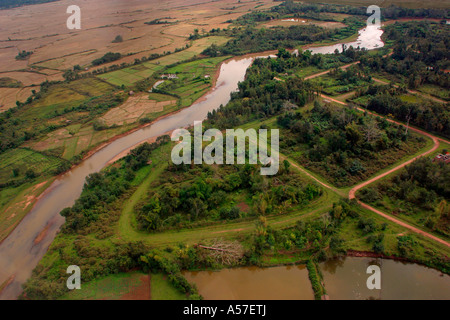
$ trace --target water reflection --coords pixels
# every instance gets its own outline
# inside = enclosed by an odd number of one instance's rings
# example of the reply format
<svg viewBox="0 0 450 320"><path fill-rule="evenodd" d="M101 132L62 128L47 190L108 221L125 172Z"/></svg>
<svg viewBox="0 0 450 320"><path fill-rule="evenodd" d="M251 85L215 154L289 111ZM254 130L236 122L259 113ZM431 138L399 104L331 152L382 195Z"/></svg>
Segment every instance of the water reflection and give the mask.
<svg viewBox="0 0 450 320"><path fill-rule="evenodd" d="M269 268L248 267L244 268L228 269L215 272L208 271L194 272L185 272L184 274L188 281L195 283L197 286L201 295L207 300L310 300L314 299L314 294L308 276L308 272L305 266L288 266Z"/></svg>
<svg viewBox="0 0 450 320"><path fill-rule="evenodd" d="M376 26L367 26L367 27L359 31L359 35L357 41L351 42L345 44L348 49L351 46L356 49L357 48L371 50L384 47L384 43L381 38L384 31ZM337 50L342 53L343 49L343 44L335 44L337 45L308 48L314 55L319 53L324 54L332 54Z"/></svg>
<svg viewBox="0 0 450 320"><path fill-rule="evenodd" d="M0 285L15 275L14 281L0 294L0 299L14 299L21 293L21 286L31 274L32 270L44 255L65 220L58 214L62 209L72 206L81 193L86 178L89 174L100 171L109 161L126 150L140 142L150 138L162 135L172 130L193 125L194 121L200 121L205 119L208 112L216 109L221 105L226 105L230 99L230 93L237 90L239 82L244 80L247 68L251 65L253 58L241 57L222 64L220 74L217 81L215 89L205 96L205 98L192 106L165 118L147 127L116 140L96 153L91 157L53 183L49 189L42 195L34 207L12 233L0 246ZM47 227L46 234L39 243L33 243L37 236Z"/></svg>
<svg viewBox="0 0 450 320"><path fill-rule="evenodd" d="M450 299L450 276L444 275L440 272L436 270L416 264L391 260L381 259L348 257L347 258L332 260L320 264L320 268L324 277L325 287L330 299L359 300L371 299L394 300L412 300L416 299L435 300L444 300ZM366 274L367 268L371 265L378 265L381 269L381 290L369 290L366 283L371 274Z"/></svg>

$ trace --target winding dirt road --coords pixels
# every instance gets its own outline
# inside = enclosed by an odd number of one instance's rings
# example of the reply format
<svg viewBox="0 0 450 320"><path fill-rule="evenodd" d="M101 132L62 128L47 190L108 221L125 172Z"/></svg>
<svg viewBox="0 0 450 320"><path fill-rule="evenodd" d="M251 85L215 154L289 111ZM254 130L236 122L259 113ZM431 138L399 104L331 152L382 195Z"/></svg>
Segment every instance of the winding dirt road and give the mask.
<svg viewBox="0 0 450 320"><path fill-rule="evenodd" d="M450 143L449 141L435 136L424 131L413 127L409 127L410 130L426 136L433 140L433 148L412 159L407 161L388 171L383 173L352 188L349 193L349 199L355 199L357 191L376 181L381 179L405 167L420 158L428 155L436 151L440 145L440 141ZM450 248L450 243L429 233L412 226L394 217L368 205L359 200L356 201L363 207L391 221L416 233L440 243ZM381 117L392 123L403 126L405 126L403 123L384 117L357 106L357 110ZM322 94L320 95L323 99L347 106L348 104ZM328 186L327 187L333 190L335 189Z"/></svg>
<svg viewBox="0 0 450 320"><path fill-rule="evenodd" d="M438 103L447 104L448 102L428 94L423 93L415 90L412 90L408 89L407 92L414 95L418 95ZM333 69L329 69L329 70L311 75L304 78L304 80L310 80L321 76L326 75L333 71ZM338 68L344 70L354 65L360 64L360 61L357 61L340 67ZM390 83L380 79L371 77L376 82L385 85L391 84ZM382 57L387 57L392 55L394 53L389 54ZM399 86L395 84L392 85L396 88L400 87Z"/></svg>
<svg viewBox="0 0 450 320"><path fill-rule="evenodd" d="M418 91L414 90L407 89L407 92L411 94L416 95L423 96L423 97L436 102L438 103L447 104L448 102L435 97ZM390 83L376 78L372 78L374 81L384 85L386 85L390 84ZM393 84L393 87L397 88L400 86Z"/></svg>
<svg viewBox="0 0 450 320"><path fill-rule="evenodd" d="M329 70L322 72L311 75L304 78L304 80L308 80L316 78L330 73L333 69L329 69ZM350 67L351 66L355 65L360 63L360 61L356 61L356 62L351 63L340 67L340 69L344 70Z"/></svg>

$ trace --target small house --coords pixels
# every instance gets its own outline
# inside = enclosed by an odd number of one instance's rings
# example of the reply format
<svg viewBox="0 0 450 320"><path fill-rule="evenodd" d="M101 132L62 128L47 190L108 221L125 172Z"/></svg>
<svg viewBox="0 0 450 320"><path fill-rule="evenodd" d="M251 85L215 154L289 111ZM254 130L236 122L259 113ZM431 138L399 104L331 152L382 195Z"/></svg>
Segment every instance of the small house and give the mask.
<svg viewBox="0 0 450 320"><path fill-rule="evenodd" d="M439 154L434 158L433 162L439 162L450 163L450 154L448 152L445 154Z"/></svg>
<svg viewBox="0 0 450 320"><path fill-rule="evenodd" d="M171 80L174 79L178 79L178 76L175 74L164 74L160 77L163 79L167 79Z"/></svg>

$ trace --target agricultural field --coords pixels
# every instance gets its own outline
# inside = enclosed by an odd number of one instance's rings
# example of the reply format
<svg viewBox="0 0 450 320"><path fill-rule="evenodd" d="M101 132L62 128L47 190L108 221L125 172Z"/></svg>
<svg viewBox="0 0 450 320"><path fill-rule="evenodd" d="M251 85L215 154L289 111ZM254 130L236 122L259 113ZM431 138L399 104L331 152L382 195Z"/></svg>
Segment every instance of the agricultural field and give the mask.
<svg viewBox="0 0 450 320"><path fill-rule="evenodd" d="M46 93L38 100L34 103L32 107L25 111L21 119L33 119L38 118L47 119L52 118L67 109L73 106L77 106L93 98L113 93L114 87L107 83L94 78L88 78L74 81L70 83L61 83L52 88L50 92Z"/></svg>
<svg viewBox="0 0 450 320"><path fill-rule="evenodd" d="M450 101L450 90L440 87L436 85L428 84L421 86L417 89L418 91L438 98L446 101Z"/></svg>
<svg viewBox="0 0 450 320"><path fill-rule="evenodd" d="M99 78L104 80L114 85L119 86L123 85L127 86L131 86L135 83L150 77L155 73L165 68L163 67L165 66L147 63L115 71L98 76Z"/></svg>
<svg viewBox="0 0 450 320"><path fill-rule="evenodd" d="M257 26L261 28L282 27L287 27L299 25L315 25L320 27L332 29L345 27L346 25L341 22L325 21L319 21L311 19L301 18L297 19L289 18L288 19L274 20L266 23L262 23Z"/></svg>
<svg viewBox="0 0 450 320"><path fill-rule="evenodd" d="M150 300L151 296L150 289L151 288L149 275L139 272L132 272L130 273L121 273L116 275L112 275L105 278L94 281L84 286L82 290L75 290L60 298L63 300Z"/></svg>
<svg viewBox="0 0 450 320"><path fill-rule="evenodd" d="M449 275L450 213L447 166L429 161L437 154L449 151L448 77L447 30L443 10L403 10L393 7L382 10L390 17L433 17L434 21L406 21L383 24L385 47L369 52L338 44L358 39L358 31L366 26L365 6L376 4L387 7L394 1L343 0L338 2L361 7L306 4L298 1L236 0L111 1L101 0L82 3L82 29L66 30L66 0L0 11L0 42L0 254L10 254L9 260L0 259L0 297L25 299L100 300L202 300L201 292L184 277L184 271L209 272L229 268L256 268L293 264L304 264L316 300L328 298L319 263L355 254L411 261L438 270L442 277ZM168 135L175 123L192 131L187 120L210 109L203 129L278 129L280 151L270 151L271 164L195 164L191 156L181 165L174 164L174 148L181 146ZM68 291L66 266L76 264L82 271L82 290ZM305 49L337 43L344 51L314 55ZM278 173L265 177L259 169L272 164L275 156L280 155ZM210 96L224 89L229 102L219 108ZM425 7L424 1L402 0L395 3L410 7ZM222 68L220 90L211 90L218 79L221 64ZM197 101L206 101L197 108L187 108ZM152 127L152 121L169 116ZM233 145L230 155L240 154ZM200 147L211 147L206 140Z"/></svg>
<svg viewBox="0 0 450 320"><path fill-rule="evenodd" d="M127 126L115 127L98 131L93 128L92 123L85 126L77 125L71 125L61 129L59 129L48 134L38 141L30 142L24 145L35 150L43 152L45 151L49 151L66 160L72 160L77 156L84 154L89 150L114 137L130 130L133 127Z"/></svg>
<svg viewBox="0 0 450 320"><path fill-rule="evenodd" d="M340 80L335 77L329 75L325 75L315 79L310 80L322 89L321 91L327 95L334 97L354 91L359 88L364 87L371 83L370 80L364 79L358 79L354 81L348 81L344 80L344 81Z"/></svg>
<svg viewBox="0 0 450 320"><path fill-rule="evenodd" d="M59 158L48 155L45 155L29 149L16 149L0 154L0 184L3 184L9 181L13 182L22 179L29 173L29 175L39 175L47 173L57 168L61 161Z"/></svg>
<svg viewBox="0 0 450 320"><path fill-rule="evenodd" d="M450 237L450 225L449 220L450 208L447 202L449 192L447 183L450 173L449 168L443 163L433 162L434 154L430 157L425 157L418 160L390 178L384 179L377 183L369 186L358 193L362 200L384 211L400 217L406 221L429 231L448 240ZM443 144L441 152L444 153L448 152L449 144Z"/></svg>
<svg viewBox="0 0 450 320"><path fill-rule="evenodd" d="M416 9L425 8L447 8L449 5L444 2L436 0L430 0L425 2L417 0L377 0L373 1L369 0L327 0L326 3L335 4L339 4L353 6L362 6L366 7L370 5L377 5L381 7L388 7L394 5L403 7ZM324 0L309 0L306 2L315 3L324 3Z"/></svg>
<svg viewBox="0 0 450 320"><path fill-rule="evenodd" d="M16 187L3 188L0 192L0 242L4 240L28 213L32 208L36 200L50 185L53 180L54 179L48 176L43 176L20 185Z"/></svg>
<svg viewBox="0 0 450 320"><path fill-rule="evenodd" d="M230 24L225 21L236 18L257 7L261 10L277 5L270 0L245 2L239 6L234 6L235 0L226 0L218 2L197 2L193 0L184 1L178 0L172 3L171 20L175 24L148 25L144 23L167 16L167 9L162 1L156 0L147 1L141 4L136 4L136 9L130 17L127 9L130 4L118 2L113 4L106 0L101 0L83 4L83 17L96 16L96 19L84 19L82 29L74 33L67 29L65 22L67 18L65 3L61 1L0 11L0 20L2 25L8 25L7 29L0 30L0 40L4 40L0 48L0 70L4 75L23 82L25 86L38 85L46 80L62 80L62 74L77 65L90 69L92 61L111 51L122 53L122 58L118 61L102 65L102 67L108 67L114 64L133 63L135 59L157 53L172 52L189 44L194 44L186 53L181 52L174 59L169 58L160 62L169 64L197 55L212 42L206 38L193 43L187 39L196 29L208 31L214 28L225 28ZM140 72L119 73L107 78L114 85L129 85L143 78L151 76L158 68L149 64ZM19 89L9 92L1 90L0 112L15 106L16 100L23 102L31 95L31 90L24 91L19 95ZM27 60L16 60L17 48L21 50L34 52ZM117 35L123 36L123 42L111 43ZM13 35L9 30L18 30ZM132 73L139 73L135 78ZM54 17L49 21L48 16ZM34 19L27 19L30 15ZM9 98L5 99L6 94Z"/></svg>
<svg viewBox="0 0 450 320"><path fill-rule="evenodd" d="M214 80L215 79L219 64L230 57L223 57L202 59L191 62L181 64L165 70L165 74L176 74L177 79L165 80L158 88L159 91L173 94L179 97L181 106L184 107L188 106L192 104L206 93L211 87Z"/></svg>
<svg viewBox="0 0 450 320"><path fill-rule="evenodd" d="M207 37L194 41L191 47L182 51L178 52L135 66L111 72L98 76L100 78L114 85L119 86L123 85L130 86L139 81L150 77L154 74L161 71L166 67L179 62L191 59L195 56L199 55L207 48L213 44L220 45L226 43L229 39L225 37Z"/></svg>
<svg viewBox="0 0 450 320"><path fill-rule="evenodd" d="M114 125L120 126L137 122L142 119L146 118L148 119L152 118L155 119L159 114L168 113L170 108L176 106L177 102L175 98L170 96L152 93L152 94L140 93L128 98L128 100L123 104L109 111L98 120L110 127Z"/></svg>
<svg viewBox="0 0 450 320"><path fill-rule="evenodd" d="M32 94L32 90L39 91L39 86L37 87L11 88L0 88L0 113L8 110L16 105L16 101L20 101L23 102Z"/></svg>

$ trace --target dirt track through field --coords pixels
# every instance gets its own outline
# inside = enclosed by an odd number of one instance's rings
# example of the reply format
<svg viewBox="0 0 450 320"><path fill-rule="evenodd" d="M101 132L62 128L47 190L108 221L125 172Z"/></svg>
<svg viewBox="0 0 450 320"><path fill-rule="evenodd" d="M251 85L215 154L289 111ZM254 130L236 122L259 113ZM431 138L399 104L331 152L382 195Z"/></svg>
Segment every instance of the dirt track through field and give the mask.
<svg viewBox="0 0 450 320"><path fill-rule="evenodd" d="M355 199L357 191L376 181L381 179L405 167L420 158L428 155L436 151L440 147L440 141L450 143L447 140L437 137L417 128L409 127L410 130L426 136L433 140L433 148L423 153L416 157L401 164L394 168L360 184L351 189L349 193L349 199ZM410 225L400 220L378 210L366 204L359 200L357 200L361 206L391 221L416 233L450 247L450 243L431 234ZM358 107L357 110L381 117L392 123L403 126L405 126L403 123L387 118ZM322 94L321 97L327 100L343 105L347 106L347 104ZM327 187L333 190L333 187Z"/></svg>
<svg viewBox="0 0 450 320"><path fill-rule="evenodd" d="M378 214L379 215L399 225L408 229L425 237L427 237L444 245L448 247L450 247L450 243L431 234L421 230L406 223L389 215L378 210L358 200L358 203L363 207Z"/></svg>

